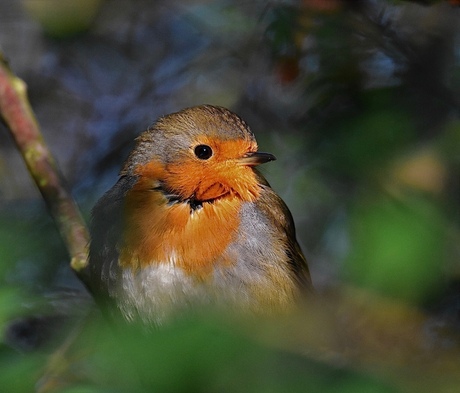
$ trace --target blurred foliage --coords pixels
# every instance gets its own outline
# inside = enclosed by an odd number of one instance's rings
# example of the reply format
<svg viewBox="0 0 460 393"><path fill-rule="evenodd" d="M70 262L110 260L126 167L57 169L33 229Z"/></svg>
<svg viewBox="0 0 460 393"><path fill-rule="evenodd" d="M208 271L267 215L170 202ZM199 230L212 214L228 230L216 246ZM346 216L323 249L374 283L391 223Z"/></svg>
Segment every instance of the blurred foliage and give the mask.
<svg viewBox="0 0 460 393"><path fill-rule="evenodd" d="M7 137L0 148L0 199L5 203L0 213L0 327L5 333L0 349L0 385L4 391L29 392L44 372L47 359L49 381L42 379L40 384L62 392L211 391L287 391L340 392L451 391L456 382L460 323L459 207L460 135L460 10L458 1L353 0L314 0L262 2L215 1L76 1L73 11L68 1L23 0L27 15L11 0L5 0L0 7L0 42L15 69L28 81L31 100L47 139L85 211L113 182L134 137L159 115L187 106L206 103L228 106L247 120L256 134L261 150L274 152L279 161L264 168L269 182L284 197L296 220L298 236L306 251L314 282L322 298L309 319L296 323L296 333L285 337L291 331L267 322L252 337L219 319L190 317L148 335L135 329L111 331L93 317L65 355L57 351L62 335L35 349L11 341L10 321L36 314L45 315L59 307L45 295L62 287L74 287L62 245L42 206L24 199L37 197ZM76 295L68 308L79 312L87 306Z"/></svg>
<svg viewBox="0 0 460 393"><path fill-rule="evenodd" d="M357 200L351 214L351 242L362 246L353 248L345 262L345 268L349 280L358 285L364 285L385 295L392 296L412 301L420 301L429 298L442 281L443 273L443 262L445 255L446 231L442 214L431 204L420 198L412 198L401 201L386 197L376 197L371 195Z"/></svg>
<svg viewBox="0 0 460 393"><path fill-rule="evenodd" d="M448 392L458 385L458 352L430 346L439 342L420 330L424 324L417 312L401 303L394 303L358 292L348 294L344 292L339 297L318 299L297 315L272 319L250 320L208 310L186 315L160 328L147 331L144 326L109 325L99 315L91 315L78 330L69 343L65 343L66 350L54 352L38 385L41 391L83 391L106 392L181 391L213 392L237 391L248 392L271 391L275 392L312 390L316 392L429 392L433 391Z"/></svg>
<svg viewBox="0 0 460 393"><path fill-rule="evenodd" d="M84 32L89 28L99 9L103 0L68 0L64 1L56 0L22 0L25 8L33 18L37 20L43 28L46 33L55 38L66 38Z"/></svg>
<svg viewBox="0 0 460 393"><path fill-rule="evenodd" d="M268 347L259 343L244 333L241 323L232 325L229 319L209 315L189 315L164 329L148 333L143 328L136 326L118 326L117 331L96 320L82 332L75 347L80 349L70 354L74 358L70 372L75 380L82 380L75 387L62 389L63 392L83 391L106 392L140 392L151 391L174 392L282 392L286 391L303 392L307 386L311 391L332 392L397 392L389 384L356 372L330 367L314 362L299 354ZM257 329L265 330L261 324Z"/></svg>

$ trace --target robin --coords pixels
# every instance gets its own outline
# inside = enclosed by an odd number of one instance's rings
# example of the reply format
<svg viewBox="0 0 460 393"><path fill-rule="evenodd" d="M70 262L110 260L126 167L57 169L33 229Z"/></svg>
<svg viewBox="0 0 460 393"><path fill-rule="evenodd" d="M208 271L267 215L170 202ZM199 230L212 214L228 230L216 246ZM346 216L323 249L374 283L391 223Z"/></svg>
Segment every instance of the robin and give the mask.
<svg viewBox="0 0 460 393"><path fill-rule="evenodd" d="M257 151L257 143L247 124L236 114L222 107L204 105L186 109L160 118L155 124L137 138L135 146L122 168L118 182L96 203L92 213L91 239L89 264L86 271L90 288L102 301L116 305L126 319L159 325L176 313L193 306L210 305L238 311L269 315L292 308L305 291L312 287L306 260L296 240L293 219L286 205L255 167L276 159L272 154Z"/></svg>

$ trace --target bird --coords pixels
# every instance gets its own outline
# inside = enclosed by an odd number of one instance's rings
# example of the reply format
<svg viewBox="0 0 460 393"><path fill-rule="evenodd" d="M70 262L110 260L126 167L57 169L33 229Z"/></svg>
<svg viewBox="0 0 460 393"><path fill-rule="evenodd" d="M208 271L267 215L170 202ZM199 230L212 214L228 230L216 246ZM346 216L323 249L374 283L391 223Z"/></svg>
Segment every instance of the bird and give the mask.
<svg viewBox="0 0 460 393"><path fill-rule="evenodd" d="M87 285L98 301L126 321L159 326L189 310L199 307L215 307L224 311L255 315L278 315L294 308L313 288L306 259L297 241L293 218L288 208L256 167L276 159L274 155L259 151L255 136L245 121L232 111L219 106L203 105L184 109L161 117L149 128L136 138L135 145L122 167L117 182L99 200L93 208L90 229L89 262L85 270Z"/></svg>

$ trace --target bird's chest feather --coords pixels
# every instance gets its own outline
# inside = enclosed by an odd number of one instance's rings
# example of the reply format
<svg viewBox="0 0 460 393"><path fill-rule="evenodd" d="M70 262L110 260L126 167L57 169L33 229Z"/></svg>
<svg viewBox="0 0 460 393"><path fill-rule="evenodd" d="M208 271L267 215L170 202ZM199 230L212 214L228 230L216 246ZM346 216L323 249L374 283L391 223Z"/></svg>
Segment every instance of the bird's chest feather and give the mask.
<svg viewBox="0 0 460 393"><path fill-rule="evenodd" d="M199 308L207 307L230 310L240 313L260 313L267 314L285 312L291 308L297 292L294 284L287 271L273 263L257 261L263 251L259 248L259 256L251 256L249 247L243 255L238 254L238 246L232 245L226 253L228 258L235 257L231 266L226 266L221 263L216 264L211 273L205 278L190 274L177 264L173 254L169 260L134 269L129 267L123 269L118 286L112 294L117 298L117 303L124 316L129 320L141 320L159 325L184 311Z"/></svg>
<svg viewBox="0 0 460 393"><path fill-rule="evenodd" d="M252 203L241 203L235 198L217 201L191 213L190 207L184 204L165 205L162 196L142 193L134 201L131 197L127 206L129 220L125 224L124 242L120 250L121 279L113 295L118 298L118 304L127 319L141 318L158 323L167 319L168 315L191 305L215 305L256 312L288 309L295 296L296 289L286 263L283 243L270 224Z"/></svg>
<svg viewBox="0 0 460 393"><path fill-rule="evenodd" d="M169 318L171 313L176 313L179 311L187 309L189 305L206 302L209 297L203 285L197 285L195 279L186 274L182 269L174 266L174 263L160 263L137 269L125 268L122 272L120 284L115 295L118 299L118 305L122 312L128 320L137 320L139 317L145 321L160 324L165 320Z"/></svg>
<svg viewBox="0 0 460 393"><path fill-rule="evenodd" d="M240 222L239 211L242 203L235 197L230 197L210 203L206 203L200 208L192 210L189 204L185 203L166 204L164 196L156 192L139 192L133 191L127 200L125 207L125 220L123 234L123 240L121 244L119 264L124 268L130 268L134 271L142 268L159 265L169 265L181 269L185 275L192 276L196 279L204 279L210 275L216 264L232 263L225 258L225 251L230 243L235 239Z"/></svg>

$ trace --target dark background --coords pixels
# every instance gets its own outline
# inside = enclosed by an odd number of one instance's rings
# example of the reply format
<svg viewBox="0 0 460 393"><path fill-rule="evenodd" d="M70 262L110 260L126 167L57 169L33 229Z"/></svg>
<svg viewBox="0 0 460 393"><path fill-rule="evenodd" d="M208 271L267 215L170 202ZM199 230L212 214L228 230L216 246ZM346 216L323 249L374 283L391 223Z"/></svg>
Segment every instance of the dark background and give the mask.
<svg viewBox="0 0 460 393"><path fill-rule="evenodd" d="M313 0L293 1L1 0L0 5L0 48L15 73L28 83L29 96L44 135L87 220L93 203L116 181L118 171L136 136L159 116L189 106L207 103L229 107L245 119L256 135L261 150L275 154L279 160L262 168L274 189L283 197L295 218L299 240L308 259L316 289L323 295L349 286L425 313L436 330L436 338L428 345L458 347L459 341L443 338L444 329L458 330L460 319L459 211L460 127L460 8L456 1ZM139 391L267 391L375 392L400 391L396 382L380 379L357 367L279 352L254 343L194 320L187 324L174 326L153 342L150 360L139 342L133 343L157 372L156 377L139 383L125 363L106 348L95 355L79 359L75 380L67 376L63 384L68 392ZM0 124L0 327L4 332L0 352L0 379L10 392L29 391L40 376L50 351L45 334L55 325L27 325L18 334L10 325L25 315L49 314L51 309L68 315L85 308L86 300L79 297L83 289L70 270L66 250L6 128ZM110 364L104 374L100 364Z"/></svg>

